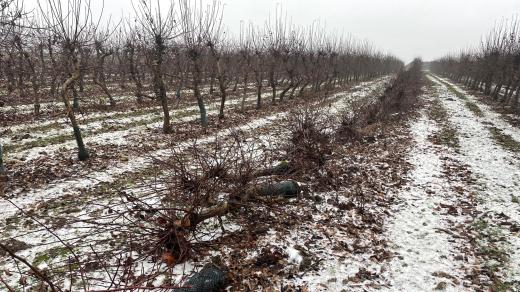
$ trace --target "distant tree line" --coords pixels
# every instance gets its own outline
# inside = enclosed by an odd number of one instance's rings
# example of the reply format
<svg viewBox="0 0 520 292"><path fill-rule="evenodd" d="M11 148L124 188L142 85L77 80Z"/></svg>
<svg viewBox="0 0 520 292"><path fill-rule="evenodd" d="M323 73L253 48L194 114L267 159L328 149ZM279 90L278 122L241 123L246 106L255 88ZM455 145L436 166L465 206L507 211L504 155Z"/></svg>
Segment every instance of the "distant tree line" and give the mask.
<svg viewBox="0 0 520 292"><path fill-rule="evenodd" d="M511 20L503 21L501 24L496 26L481 42L480 46L476 48L463 51L458 54L446 56L431 63L431 67L432 71L450 78L457 82L462 83L472 89L480 91L491 99L505 104L511 106L515 111L519 111L520 85L520 23L518 17Z"/></svg>
<svg viewBox="0 0 520 292"><path fill-rule="evenodd" d="M256 93L256 106L259 110L265 102L262 98L263 92L270 92L270 102L281 102L301 96L304 92L329 90L349 83L398 71L404 65L397 57L377 51L369 43L326 33L324 28L315 24L308 27L298 27L289 23L286 17L277 16L261 27L246 24L235 38L223 28L223 4L216 0L201 8L198 1L173 0L162 6L156 0L132 1L134 19L119 23L106 22L107 17L94 14L90 0L38 0L39 8L27 14L13 8L13 1L7 0L2 11L17 11L19 17L12 21L2 21L2 30L0 52L0 98L6 103L15 98L34 105L34 115L39 116L42 100L60 99L64 104L79 147L79 159L86 160L89 156L74 114L80 107L80 98L96 98L88 91L98 89L105 95L110 106L115 107L114 90L132 92L138 105L147 99L161 105L163 116L163 133L170 133L172 129L169 112L171 99L180 100L182 90L190 90L199 108L201 125L207 127L206 98L216 95L220 100L219 118L224 118L227 98L231 92L238 93L243 90L242 108L248 88L254 88ZM209 87L209 93L202 91L203 87Z"/></svg>

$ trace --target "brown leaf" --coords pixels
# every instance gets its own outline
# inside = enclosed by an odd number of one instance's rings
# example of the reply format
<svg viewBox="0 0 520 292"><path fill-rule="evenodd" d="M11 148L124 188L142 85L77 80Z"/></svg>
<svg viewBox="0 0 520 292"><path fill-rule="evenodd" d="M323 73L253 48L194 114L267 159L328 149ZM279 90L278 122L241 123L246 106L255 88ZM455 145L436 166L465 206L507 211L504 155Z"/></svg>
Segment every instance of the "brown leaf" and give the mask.
<svg viewBox="0 0 520 292"><path fill-rule="evenodd" d="M175 259L172 253L168 251L167 251L163 253L161 259L170 267L172 267L174 264L175 263Z"/></svg>

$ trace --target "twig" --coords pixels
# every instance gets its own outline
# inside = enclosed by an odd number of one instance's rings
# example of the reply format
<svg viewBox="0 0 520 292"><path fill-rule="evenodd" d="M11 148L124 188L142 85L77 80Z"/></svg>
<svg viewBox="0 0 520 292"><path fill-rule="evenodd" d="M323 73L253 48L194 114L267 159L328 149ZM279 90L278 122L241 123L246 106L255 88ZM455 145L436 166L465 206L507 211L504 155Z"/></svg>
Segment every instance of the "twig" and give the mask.
<svg viewBox="0 0 520 292"><path fill-rule="evenodd" d="M10 292L17 292L6 282L5 281L0 275L0 281L9 291Z"/></svg>
<svg viewBox="0 0 520 292"><path fill-rule="evenodd" d="M0 249L4 250L6 252L13 258L21 262L31 269L34 273L36 277L48 284L52 292L62 291L58 289L57 289L52 282L44 273L34 266L32 265L23 258L17 255L13 252L6 246L4 244L0 243Z"/></svg>

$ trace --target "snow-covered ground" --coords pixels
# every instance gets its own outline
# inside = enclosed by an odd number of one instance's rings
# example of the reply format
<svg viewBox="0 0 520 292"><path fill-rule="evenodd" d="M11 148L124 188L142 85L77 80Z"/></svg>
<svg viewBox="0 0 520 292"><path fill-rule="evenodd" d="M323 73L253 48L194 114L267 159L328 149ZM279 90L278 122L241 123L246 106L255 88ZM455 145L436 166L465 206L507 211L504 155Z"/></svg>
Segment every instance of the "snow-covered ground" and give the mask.
<svg viewBox="0 0 520 292"><path fill-rule="evenodd" d="M34 104L21 104L19 105L7 105L0 108L0 113L31 114L34 110ZM62 110L64 106L62 101L58 99L54 101L44 102L40 102L40 112L44 113L48 111ZM88 105L108 103L108 98L104 95L99 95L101 96L90 98L80 98L80 105ZM112 97L116 103L119 102L131 101L137 97L130 95L117 95ZM209 93L210 88L209 86L201 88L202 94ZM181 90L181 95L190 94L192 91L189 89ZM173 96L177 93L173 92L168 92L168 96ZM147 94L151 94L151 92L144 92ZM109 88L110 91L115 88Z"/></svg>
<svg viewBox="0 0 520 292"><path fill-rule="evenodd" d="M520 204L514 201L514 197L520 195L520 163L517 154L504 149L494 140L488 128L492 126L502 129L512 136L516 141L520 141L519 130L510 126L498 115L490 110L483 104L478 104L484 113L484 117L478 118L467 108L463 100L459 99L442 84L438 83L443 91L443 104L448 110L450 121L457 129L459 133L461 158L465 164L469 165L478 182L478 199L479 203L477 207L483 214L502 215L506 216L510 222L516 225L520 225ZM503 226L496 225L495 227L503 233L504 248L509 256L509 260L501 269L505 282L513 282L520 283L520 235L510 231L507 225ZM477 102L475 98L466 94L467 97ZM487 222L492 224L496 222Z"/></svg>
<svg viewBox="0 0 520 292"><path fill-rule="evenodd" d="M15 204L22 209L27 210L41 203L64 196L81 196L82 191L93 188L104 182L112 182L130 173L136 173L151 165L154 159L163 159L171 155L171 150L163 144L164 148L135 158L130 161L117 163L105 170L93 173L80 173L71 178L54 182L43 187L26 192L16 194L11 200ZM328 98L336 100L330 106L333 113L345 108L350 100L364 98L368 96L377 97L384 89L389 78L383 78L375 81L361 84L350 90L333 95ZM20 253L32 260L36 254L43 252L48 249L59 245L58 241L53 243L53 236L48 234L46 230L40 230L27 234L27 230L11 230L8 237L16 237L20 240L36 245ZM226 129L208 137L196 140L199 145L212 142L218 137L224 137L237 130L253 131L274 123L286 117L286 111L258 119L231 129ZM82 223L77 223L57 229L56 233L61 237L69 239L80 238L82 232L89 232L87 228L83 228ZM9 202L2 200L0 204L0 210L6 211L0 214L0 219L4 220L13 216L17 210ZM80 219L93 212L92 207L77 205L81 212L75 218ZM177 148L192 146L195 141L186 141L180 143ZM95 206L104 204L104 199L99 202L90 202Z"/></svg>
<svg viewBox="0 0 520 292"><path fill-rule="evenodd" d="M287 258L287 269L298 269L312 263L317 265L313 269L294 273L295 278L283 279L282 284L295 284L311 291L430 291L434 290L461 291L488 288L489 281L479 286L472 277L475 271L481 271L489 266L497 267L494 276L513 289L520 289L520 233L512 227L520 225L520 160L518 154L498 144L489 129L495 127L520 142L520 130L512 126L498 114L462 89L446 79L429 78L433 82L422 98L426 105L418 118L411 121L409 135L414 142L406 152L406 161L412 166L406 177L407 183L401 187L386 186L394 200L390 207L371 205L372 211L385 218L384 222L376 223L371 228L381 228L381 232L376 234L366 227L367 223L356 210L343 210L338 206L349 204L349 198L338 196L336 192L317 193L323 200L307 213L311 221L286 230L271 229L257 241L258 246L265 246L282 252ZM78 247L76 252L89 253L88 246L83 240L98 241L112 235L106 230L96 233L88 221L93 220L98 224L111 223L98 216L103 209L122 210L127 206L111 197L80 198L86 191L121 180L130 175L140 175L158 159L163 160L171 156L171 149L164 143L151 152L144 153L127 161L116 161L105 169L97 171L83 170L69 177L27 190L8 190L6 194L14 204L24 210L38 210L39 206L62 199L78 198L77 205L62 214L59 208L40 217L45 223L55 215L68 222L56 221L51 230L65 241ZM17 252L31 262L38 261L38 268L45 269L58 262L51 260L37 261L38 257L56 251L63 253L56 261L65 262L70 255L49 231L35 224L18 229L8 229L9 224L0 224L2 233L0 241L12 238L31 245ZM241 130L268 144L273 133L273 125L279 124L286 118L287 112L279 112L198 139L177 142L176 149L181 150L196 144L201 146L232 135L234 131ZM379 96L385 88L388 77L360 84L352 89L329 96L332 103L323 103L331 116L349 108L351 101ZM160 128L160 121L121 131L109 131L85 138L87 143L126 145L129 137L150 131L149 127ZM434 139L445 125L428 115L429 105L435 100L447 111L446 122L456 131L457 146L439 145ZM48 154L75 146L73 141L19 152L26 160L20 163L30 163L44 151ZM23 218L17 218L19 211L3 198L0 202L0 222L15 221L18 227L23 225ZM152 204L158 199L142 181L125 187L145 202ZM178 281L201 265L190 262L172 267ZM481 251L491 245L507 255L504 261L494 262ZM154 115L144 115L118 119L115 124L124 124L149 119ZM467 106L467 100L473 101L482 111L482 116L476 116ZM231 232L240 230L240 226L224 219L224 226ZM450 84L466 96L468 100L457 97L444 83ZM87 125L92 132L107 125L102 122L94 122ZM344 163L352 167L356 159L363 161L363 157L347 157ZM209 241L223 234L216 231L211 238L203 235L198 240ZM144 270L152 269L154 264L150 261L140 262ZM197 107L189 107L174 111L175 115L189 112ZM189 121L197 118L197 114L190 114L176 121ZM15 267L0 260L1 267L15 271ZM46 135L60 135L61 128L49 131ZM246 260L260 256L256 251L247 255ZM98 251L109 250L111 246L100 244ZM209 114L216 114L216 102L209 110ZM393 159L389 150L379 155ZM242 99L230 100L230 105L238 105ZM299 209L295 206L286 206L296 214ZM481 272L480 278L489 280L489 275ZM16 277L8 277L9 283L16 283ZM373 166L382 171L390 166ZM94 275L101 279L106 276L100 272ZM262 152L266 145L260 146L255 151ZM154 283L159 284L164 277L158 277ZM247 101L254 102L255 97L251 96ZM483 222L486 227L475 228Z"/></svg>
<svg viewBox="0 0 520 292"><path fill-rule="evenodd" d="M120 145L126 142L126 137L132 134L141 133L150 129L157 129L162 126L162 122L155 121L160 115L159 110L157 112L128 117L124 117L115 119L111 118L115 113L97 116L104 119L81 125L86 142L105 143ZM50 129L39 133L31 131L29 138L18 141L13 141L14 138L21 135L20 131L12 131L13 133L4 135L0 138L0 142L4 145L18 146L31 145L31 142L65 135L70 136L67 142L57 143L47 146L39 147L35 147L9 155L6 159L21 159L30 160L39 157L41 152L45 151L46 155L58 149L66 148L71 150L75 145L71 131L71 127L65 123L62 127ZM194 120L198 118L198 113L190 113L197 110L198 106L190 106L185 108L177 110L171 110L170 113L174 123ZM220 102L214 102L207 105L208 115L212 115L217 113ZM139 123L144 125L128 128L130 129L111 131L112 127L123 127L134 124ZM234 106L240 103L242 99L234 99L227 102L227 106ZM245 101L252 102L256 97L249 95ZM181 118L174 118L177 116L184 116ZM185 118L186 113L190 115Z"/></svg>
<svg viewBox="0 0 520 292"><path fill-rule="evenodd" d="M505 149L493 139L488 128L495 127L517 139L518 129L511 126L496 113L471 96L466 96L483 110L483 117L478 117L467 107L466 102L455 95L443 84L431 78L436 83L422 98L427 105L436 99L448 113L446 123L456 131L459 146L435 145L432 139L446 126L435 121L423 110L420 117L410 125L410 130L414 143L406 158L413 168L408 174L408 182L401 190L394 190L397 201L386 224L386 237L393 256L388 263L378 267L363 254L338 261L339 254L334 257L337 264L329 266L322 276L313 280L323 286L311 285L317 291L340 291L346 287L352 290L371 290L363 286L339 285L334 281L326 281L331 278L350 277L359 265L377 274L379 270L384 280L367 283L377 284L377 291L430 291L434 290L463 291L488 288L492 285L501 285L515 291L520 290L520 236L515 228L520 222L520 204L513 199L520 193L520 162L515 153ZM496 261L496 254L486 255L486 253L502 252L507 256L501 261Z"/></svg>
<svg viewBox="0 0 520 292"><path fill-rule="evenodd" d="M140 169L144 169L152 163L154 159L160 159L166 157L171 153L171 149L160 149L140 157L137 157L127 162L117 163L111 167L105 170L93 173L78 174L76 178L68 179L55 182L46 186L42 189L36 189L29 192L21 193L13 199L14 203L20 207L24 207L42 199L51 199L61 196L65 192L69 193L91 187L102 182L109 182L128 172L135 172ZM332 95L328 98L334 99L341 96L341 100L330 106L334 108L342 107L346 100L353 98L362 98L366 96L374 90L384 88L387 78L383 78L374 82L368 83L364 83L353 88L351 92L344 92ZM217 137L225 136L237 130L244 129L250 130L261 127L280 119L284 118L287 114L282 112L230 129L225 129L211 136L197 141L199 143L206 143L213 140ZM65 145L61 144L51 146L34 148L25 153L26 161L32 157L31 152L38 156L41 150L50 151L55 148L58 150ZM10 203L3 201L0 204L0 210L8 210L0 214L0 220L12 215L16 210L10 207ZM117 135L114 133L106 133L99 135L105 137L106 141L117 141L117 136L124 140L127 135ZM186 147L192 144L192 140L183 143ZM127 130L128 132L141 130L136 128ZM196 117L187 117L183 119L192 119ZM167 147L166 143L163 147Z"/></svg>
<svg viewBox="0 0 520 292"><path fill-rule="evenodd" d="M432 77L428 78L434 82L433 89L424 99L429 103L435 98L446 111L446 122L456 131L457 145L454 150L444 145L435 145L430 141L445 125L440 125L423 113L411 128L415 144L408 157L414 168L409 175L410 184L397 194L400 203L395 206L395 216L387 227L390 241L396 255L390 263L388 275L390 286L388 290L397 291L424 291L437 289L457 291L501 285L515 291L520 289L520 237L517 230L520 222L520 206L515 196L520 193L520 163L516 153L505 149L494 140L488 128L496 127L518 140L519 130L510 125L499 115L457 86L452 86L465 95L464 99L459 98L445 84ZM467 107L467 99L477 104L483 114L477 116ZM463 180L465 174L455 171L463 169L468 171L470 180ZM479 281L475 285L475 270ZM476 211L470 212L470 204ZM459 206L462 201L466 207Z"/></svg>
<svg viewBox="0 0 520 292"><path fill-rule="evenodd" d="M26 161L32 160L40 157L43 155L52 155L53 152L60 151L64 149L73 149L76 145L72 135L70 126L65 119L60 123L58 127L47 129L42 132L30 131L23 125L14 126L9 129L8 133L3 134L0 138L0 144L21 148L11 151L5 160L16 159L22 159ZM83 124L80 121L80 126L83 131L84 139L86 143L94 143L102 145L126 145L129 137L162 127L162 122L157 121L160 116L159 111L152 113L144 113L139 115L126 117L112 118L116 115L120 115L122 113L108 113L88 115L88 118L96 118L95 121ZM170 111L170 114L173 119L173 123L183 122L196 120L199 116L196 112L198 108L196 105ZM50 145L36 147L34 142L66 136L65 142L57 143ZM208 115L217 115L220 101L208 103L207 107ZM242 103L242 98L235 98L227 101L227 106L231 108L236 107ZM244 102L249 103L255 102L256 98L256 94L250 94L245 97ZM370 86L371 82L364 82L356 86L361 87ZM47 121L39 125L41 126L56 123ZM272 93L265 93L261 96L264 98L268 97ZM21 139L17 138L28 133L28 137ZM141 126L126 127L137 123ZM183 118L174 118L179 115ZM123 128L123 130L116 130L119 128Z"/></svg>
<svg viewBox="0 0 520 292"><path fill-rule="evenodd" d="M461 263L456 261L455 257L461 253L451 236L441 230L450 230L454 225L453 218L439 209L440 204L453 205L454 195L451 183L443 173L443 161L439 153L447 150L435 145L428 138L439 130L438 126L423 112L418 120L411 125L411 134L414 140L415 144L408 157L413 169L409 175L410 184L397 194L399 202L394 208L395 217L389 221L388 230L390 245L395 255L390 264L387 276L392 291L429 291L445 283L448 291L458 291L463 289L461 285L463 277ZM460 222L467 218L458 217L454 220ZM438 276L448 274L451 278L446 279Z"/></svg>
<svg viewBox="0 0 520 292"><path fill-rule="evenodd" d="M444 82L449 84L458 91L465 95L470 101L477 103L479 107L483 114L483 117L476 116L476 119L481 123L486 124L490 124L499 129L505 134L512 136L516 141L520 141L520 128L515 127L502 118L500 114L493 110L490 106L483 103L479 102L477 98L469 93L461 87L454 83L453 83L448 79L437 76L435 76Z"/></svg>

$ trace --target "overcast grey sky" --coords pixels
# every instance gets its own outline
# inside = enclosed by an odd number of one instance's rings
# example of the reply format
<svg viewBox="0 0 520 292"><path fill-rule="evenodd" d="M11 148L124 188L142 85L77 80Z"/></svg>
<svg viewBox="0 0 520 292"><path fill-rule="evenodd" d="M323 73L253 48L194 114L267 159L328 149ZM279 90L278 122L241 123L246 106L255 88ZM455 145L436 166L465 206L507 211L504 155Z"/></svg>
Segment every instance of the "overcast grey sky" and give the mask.
<svg viewBox="0 0 520 292"><path fill-rule="evenodd" d="M325 22L328 30L351 34L357 38L370 40L377 48L394 54L407 62L420 55L426 61L479 43L480 38L492 28L496 21L520 14L520 0L221 0L225 4L224 15L224 24L233 32L239 33L240 21L251 22L261 25L274 13L278 4L282 5L294 24L309 25L315 20ZM134 13L130 0L105 0L105 12L118 16ZM103 0L90 0L98 6ZM37 0L28 0L28 6ZM166 2L170 0L160 0Z"/></svg>

